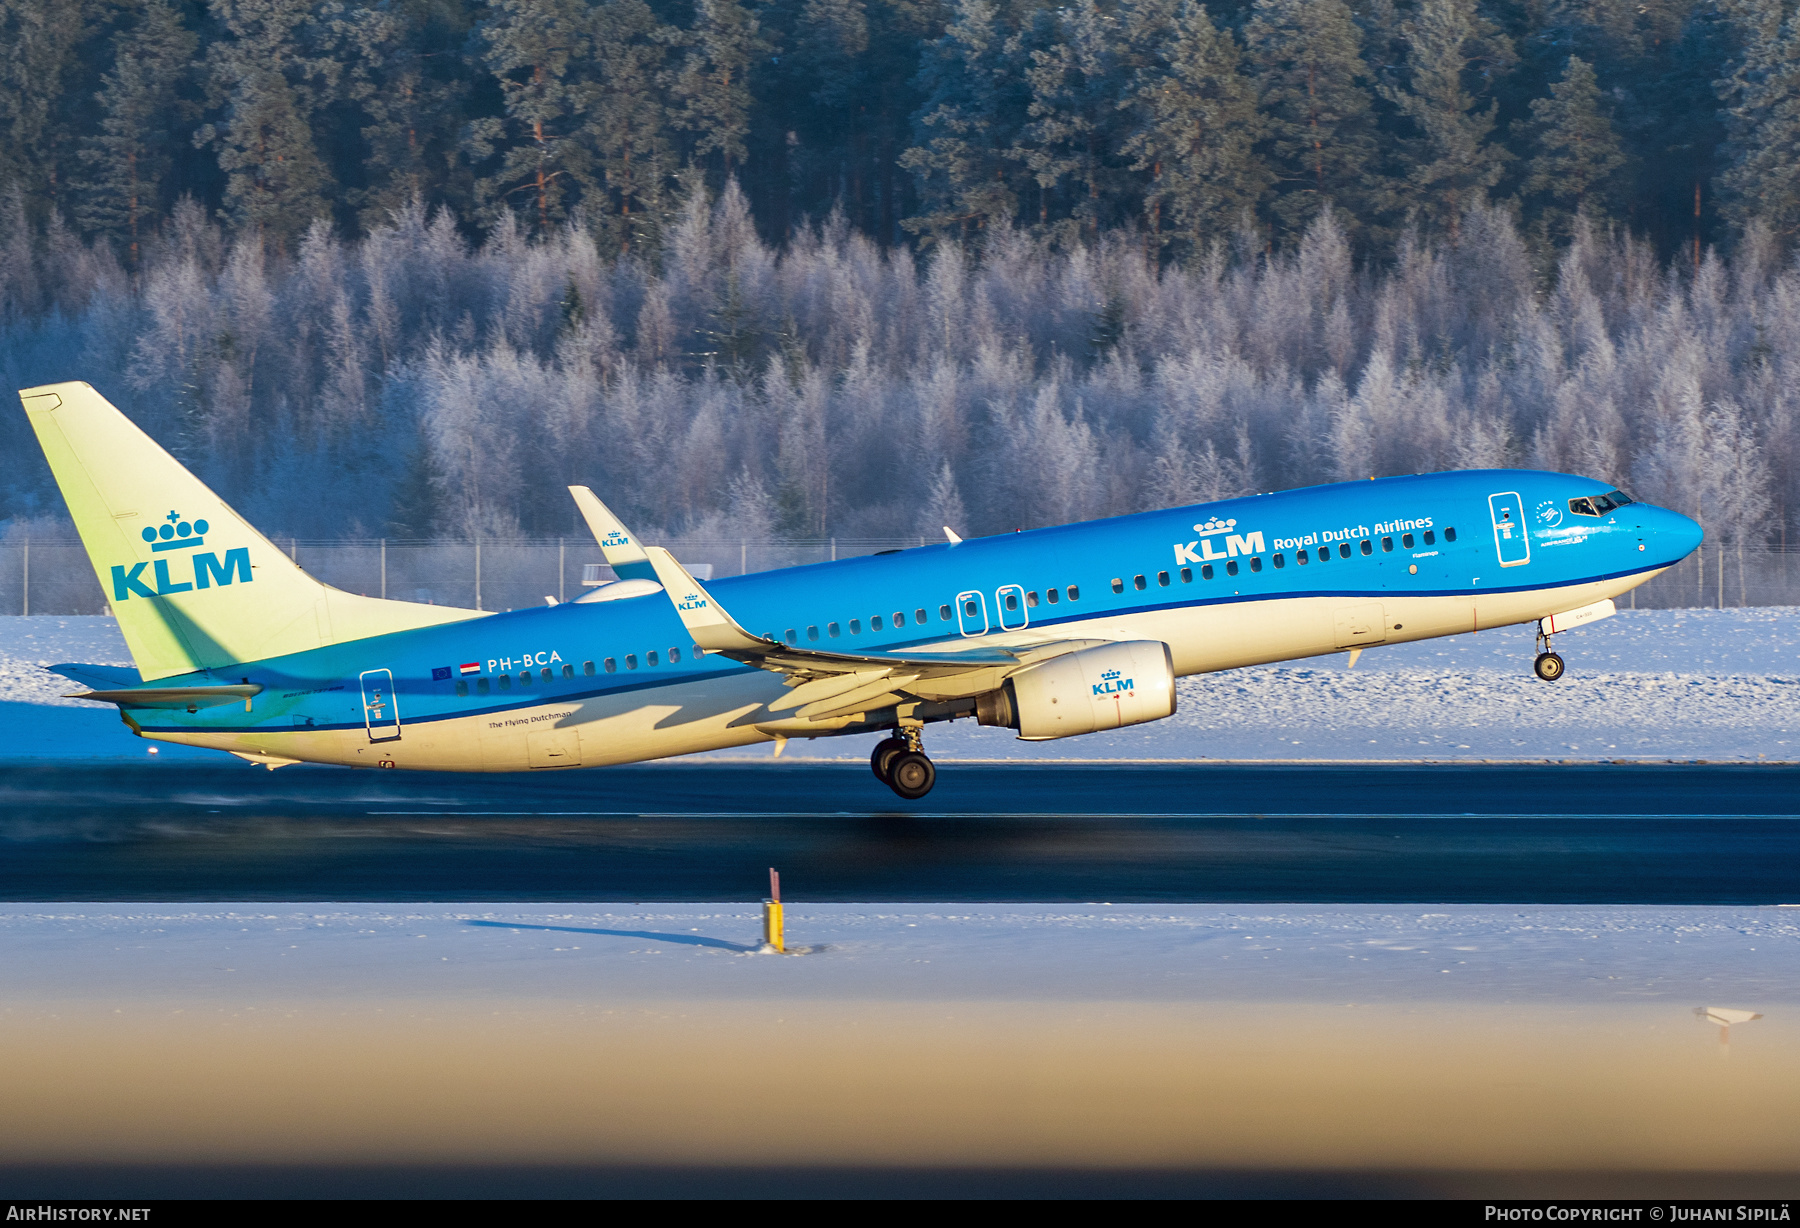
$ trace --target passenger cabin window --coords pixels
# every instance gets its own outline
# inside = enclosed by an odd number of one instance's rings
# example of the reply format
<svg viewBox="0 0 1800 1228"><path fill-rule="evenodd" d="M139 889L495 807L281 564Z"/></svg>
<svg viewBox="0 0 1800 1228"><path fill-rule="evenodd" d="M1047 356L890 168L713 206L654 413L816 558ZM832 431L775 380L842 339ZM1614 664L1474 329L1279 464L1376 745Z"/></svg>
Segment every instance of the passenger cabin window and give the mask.
<svg viewBox="0 0 1800 1228"><path fill-rule="evenodd" d="M1434 545L1436 540L1435 532L1431 530L1426 530L1423 536L1423 541L1426 546Z"/></svg>
<svg viewBox="0 0 1800 1228"><path fill-rule="evenodd" d="M849 629L852 635L860 634L861 628L861 620L853 619L849 621Z"/></svg>
<svg viewBox="0 0 1800 1228"><path fill-rule="evenodd" d="M1272 557L1273 566L1277 569L1284 569L1286 564L1284 556L1280 553L1276 553Z"/></svg>
<svg viewBox="0 0 1800 1228"><path fill-rule="evenodd" d="M583 672L584 676L594 676L596 672L595 662L590 660L583 663ZM608 672L611 672L611 667L609 663Z"/></svg>
<svg viewBox="0 0 1800 1228"><path fill-rule="evenodd" d="M1160 571L1157 575L1158 586L1165 587L1169 586L1171 582L1170 573L1167 571Z"/></svg>
<svg viewBox="0 0 1800 1228"><path fill-rule="evenodd" d="M980 614L980 604L978 600L971 598L963 603L965 616L972 618Z"/></svg>
<svg viewBox="0 0 1800 1228"><path fill-rule="evenodd" d="M1059 590L1055 588L1051 588L1046 591L1045 595L1049 604L1059 604Z"/></svg>
<svg viewBox="0 0 1800 1228"><path fill-rule="evenodd" d="M797 631L793 628L788 628L785 633L785 639L791 645L797 645L798 639Z"/></svg>
<svg viewBox="0 0 1800 1228"><path fill-rule="evenodd" d="M503 674L498 677L498 685L500 690L507 691L511 690L512 680L510 674Z"/></svg>
<svg viewBox="0 0 1800 1228"><path fill-rule="evenodd" d="M876 632L883 630L883 621L881 616L872 616L869 623L871 631Z"/></svg>
<svg viewBox="0 0 1800 1228"><path fill-rule="evenodd" d="M647 653L646 660L647 666L652 668L657 667L660 663L658 652L653 650Z"/></svg>
<svg viewBox="0 0 1800 1228"><path fill-rule="evenodd" d="M1039 599L1037 591L1028 591L1026 595L1026 604L1028 608L1036 608L1039 604Z"/></svg>
<svg viewBox="0 0 1800 1228"><path fill-rule="evenodd" d="M532 683L532 673L528 670L520 674L520 685L523 687L529 687Z"/></svg>
<svg viewBox="0 0 1800 1228"><path fill-rule="evenodd" d="M481 678L477 680L476 688L478 695L488 695L490 692L490 681L486 678Z"/></svg>
<svg viewBox="0 0 1800 1228"><path fill-rule="evenodd" d="M1016 590L1008 590L1004 592L1003 601L1004 608L1010 612L1016 612L1019 608L1019 597Z"/></svg>
<svg viewBox="0 0 1800 1228"><path fill-rule="evenodd" d="M1361 553L1365 556L1369 556L1373 554L1372 542L1368 539L1363 539L1360 543L1360 547Z"/></svg>
<svg viewBox="0 0 1800 1228"><path fill-rule="evenodd" d="M546 667L541 670L541 677L543 681L548 682L553 679L553 672L550 668Z"/></svg>
<svg viewBox="0 0 1800 1228"><path fill-rule="evenodd" d="M1124 587L1122 579L1118 578L1113 578L1111 582L1112 591L1116 594L1122 594Z"/></svg>
<svg viewBox="0 0 1800 1228"><path fill-rule="evenodd" d="M827 632L830 638L839 638L841 633L840 625L836 622L831 622L827 624Z"/></svg>
<svg viewBox="0 0 1800 1228"><path fill-rule="evenodd" d="M807 637L809 641L816 641L821 637L818 625L809 625L806 630Z"/></svg>
<svg viewBox="0 0 1800 1228"><path fill-rule="evenodd" d="M1180 568L1180 576L1183 583L1191 583L1194 577L1192 569L1187 567Z"/></svg>
<svg viewBox="0 0 1800 1228"><path fill-rule="evenodd" d="M1414 547L1414 538L1412 534L1408 533L1402 536L1402 547L1409 550Z"/></svg>
<svg viewBox="0 0 1800 1228"><path fill-rule="evenodd" d="M1447 543L1454 543L1456 540L1456 531L1454 527L1447 527L1444 532L1444 538Z"/></svg>
<svg viewBox="0 0 1800 1228"><path fill-rule="evenodd" d="M1253 556L1250 560L1250 568L1253 573L1259 573L1263 568L1262 561L1259 556Z"/></svg>
<svg viewBox="0 0 1800 1228"><path fill-rule="evenodd" d="M1384 537L1382 540L1382 550L1385 552L1392 552L1393 548L1393 541L1391 537Z"/></svg>
<svg viewBox="0 0 1800 1228"><path fill-rule="evenodd" d="M1210 580L1214 578L1214 567L1210 564L1204 564L1201 569L1201 575L1203 580Z"/></svg>
<svg viewBox="0 0 1800 1228"><path fill-rule="evenodd" d="M573 663L563 665L562 676L566 679L570 679L575 676ZM588 663L588 672L592 674L592 662Z"/></svg>
<svg viewBox="0 0 1800 1228"><path fill-rule="evenodd" d="M606 673L614 673L617 669L616 659L607 657L604 661L604 669Z"/></svg>
<svg viewBox="0 0 1800 1228"><path fill-rule="evenodd" d="M1133 580L1134 588L1139 591L1144 591L1147 587L1146 577L1142 574L1137 574Z"/></svg>
<svg viewBox="0 0 1800 1228"><path fill-rule="evenodd" d="M1347 543L1341 543L1339 546L1339 558L1347 559L1351 557L1351 546Z"/></svg>
<svg viewBox="0 0 1800 1228"><path fill-rule="evenodd" d="M1235 560L1227 561L1226 568L1226 572L1228 576L1235 576L1239 574L1239 565Z"/></svg>
<svg viewBox="0 0 1800 1228"><path fill-rule="evenodd" d="M1079 587L1075 585L1071 585L1067 587L1067 596L1070 601L1078 601L1080 596Z"/></svg>
<svg viewBox="0 0 1800 1228"><path fill-rule="evenodd" d="M671 664L678 663L681 659L681 650L677 647L671 647L668 652L668 659Z"/></svg>
<svg viewBox="0 0 1800 1228"><path fill-rule="evenodd" d="M940 619L946 621L951 620L952 616L951 606L947 604L940 605Z"/></svg>
<svg viewBox="0 0 1800 1228"><path fill-rule="evenodd" d="M458 680L455 685L455 692L458 697L466 697L469 693L469 688L466 680Z"/></svg>
<svg viewBox="0 0 1800 1228"><path fill-rule="evenodd" d="M914 619L915 625L924 625L928 620L927 610L921 608L914 611Z"/></svg>
<svg viewBox="0 0 1800 1228"><path fill-rule="evenodd" d="M638 665L637 657L633 654L628 654L624 659L625 666L627 670L635 670Z"/></svg>
<svg viewBox="0 0 1800 1228"><path fill-rule="evenodd" d="M897 611L893 615L892 623L893 627L898 628L906 626L906 619L903 612Z"/></svg>
<svg viewBox="0 0 1800 1228"><path fill-rule="evenodd" d="M1308 564L1309 560L1308 550L1303 549L1296 552L1296 559L1299 564L1304 565Z"/></svg>

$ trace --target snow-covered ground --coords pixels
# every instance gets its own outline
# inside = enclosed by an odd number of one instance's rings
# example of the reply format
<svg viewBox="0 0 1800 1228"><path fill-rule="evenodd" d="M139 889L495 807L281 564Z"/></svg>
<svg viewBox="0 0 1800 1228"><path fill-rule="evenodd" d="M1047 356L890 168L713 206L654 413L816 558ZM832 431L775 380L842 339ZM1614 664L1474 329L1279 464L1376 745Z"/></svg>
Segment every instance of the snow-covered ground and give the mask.
<svg viewBox="0 0 1800 1228"><path fill-rule="evenodd" d="M929 747L939 759L1218 759L1398 760L1615 759L1800 760L1800 609L1775 607L1722 610L1624 611L1614 618L1558 637L1570 673L1554 685L1532 677L1533 630L1521 627L1369 650L1351 670L1345 655L1185 679L1174 719L1131 729L1044 744L1023 744L1006 732L961 722L931 730ZM97 616L0 617L0 758L143 758L149 748L122 728L113 709L59 698L73 686L40 666L61 661L130 664L113 620ZM867 754L867 737L789 742L787 756L859 759ZM715 756L760 759L772 753L765 745ZM218 759L218 754L163 747L160 754Z"/></svg>
<svg viewBox="0 0 1800 1228"><path fill-rule="evenodd" d="M0 905L0 1024L9 1074L0 1086L0 1154L9 1162L315 1162L851 1164L1794 1172L1800 1136L1800 909L1515 907L789 905L790 956L758 953L758 910L746 905ZM1733 1026L1728 1047L1697 1007L1761 1015Z"/></svg>
<svg viewBox="0 0 1800 1228"><path fill-rule="evenodd" d="M42 999L193 997L197 999L430 997L808 1000L847 999L1078 1001L1264 1001L1592 1006L1658 1002L1684 1016L1706 1001L1800 1011L1800 905L1759 907L1268 905L1112 905L789 904L787 938L806 957L779 959L762 950L757 905L107 904L0 904L0 980L12 995Z"/></svg>

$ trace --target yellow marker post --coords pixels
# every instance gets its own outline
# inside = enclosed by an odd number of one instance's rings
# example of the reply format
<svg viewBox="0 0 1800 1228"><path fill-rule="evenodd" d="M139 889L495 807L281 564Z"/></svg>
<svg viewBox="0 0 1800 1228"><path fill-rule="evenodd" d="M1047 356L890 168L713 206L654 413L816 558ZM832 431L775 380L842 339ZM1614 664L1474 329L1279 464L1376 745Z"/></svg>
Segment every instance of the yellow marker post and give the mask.
<svg viewBox="0 0 1800 1228"><path fill-rule="evenodd" d="M779 953L785 953L783 907L780 899L779 878L778 872L774 868L770 868L771 897L764 900L764 943Z"/></svg>

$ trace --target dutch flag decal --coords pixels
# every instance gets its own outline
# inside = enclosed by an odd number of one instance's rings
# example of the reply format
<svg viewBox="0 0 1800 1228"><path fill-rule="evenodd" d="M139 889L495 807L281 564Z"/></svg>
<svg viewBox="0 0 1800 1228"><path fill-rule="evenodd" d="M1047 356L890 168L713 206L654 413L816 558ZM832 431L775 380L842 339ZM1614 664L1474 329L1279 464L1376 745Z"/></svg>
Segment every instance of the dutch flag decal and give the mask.
<svg viewBox="0 0 1800 1228"><path fill-rule="evenodd" d="M459 668L460 675L465 676L476 674L481 672L481 667L479 663L464 663Z"/></svg>

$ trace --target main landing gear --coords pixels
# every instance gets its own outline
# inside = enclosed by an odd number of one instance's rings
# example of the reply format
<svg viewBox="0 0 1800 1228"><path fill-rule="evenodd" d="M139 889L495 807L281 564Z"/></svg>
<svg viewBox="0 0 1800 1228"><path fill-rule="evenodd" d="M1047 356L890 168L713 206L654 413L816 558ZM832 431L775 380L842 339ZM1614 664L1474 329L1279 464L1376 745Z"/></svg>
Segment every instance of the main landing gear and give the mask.
<svg viewBox="0 0 1800 1228"><path fill-rule="evenodd" d="M1566 666L1562 657L1551 650L1549 637L1540 629L1537 636L1538 653L1533 664L1533 671L1539 679L1549 682L1558 680L1564 675Z"/></svg>
<svg viewBox="0 0 1800 1228"><path fill-rule="evenodd" d="M930 792L935 783L935 766L923 751L919 729L915 726L902 728L897 735L885 738L875 746L871 756L871 771L900 797L910 800L921 798Z"/></svg>

